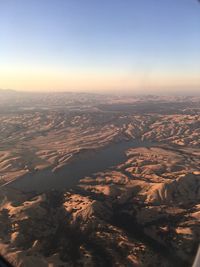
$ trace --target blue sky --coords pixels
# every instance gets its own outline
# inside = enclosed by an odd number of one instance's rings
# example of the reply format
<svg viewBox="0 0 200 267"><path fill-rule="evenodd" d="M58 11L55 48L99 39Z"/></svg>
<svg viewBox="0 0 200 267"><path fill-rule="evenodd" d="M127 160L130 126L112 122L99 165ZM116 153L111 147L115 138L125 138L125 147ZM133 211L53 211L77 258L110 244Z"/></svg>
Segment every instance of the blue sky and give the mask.
<svg viewBox="0 0 200 267"><path fill-rule="evenodd" d="M200 5L197 0L88 0L0 0L0 88L9 88L27 90L116 90L122 89L129 90L191 90L199 90L200 83Z"/></svg>

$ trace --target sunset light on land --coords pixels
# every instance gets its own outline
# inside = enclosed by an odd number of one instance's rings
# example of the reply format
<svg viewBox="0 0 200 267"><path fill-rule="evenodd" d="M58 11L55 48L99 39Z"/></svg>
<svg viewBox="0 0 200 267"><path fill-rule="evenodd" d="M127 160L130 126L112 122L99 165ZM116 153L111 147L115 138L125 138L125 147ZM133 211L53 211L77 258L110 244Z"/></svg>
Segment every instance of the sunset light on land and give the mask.
<svg viewBox="0 0 200 267"><path fill-rule="evenodd" d="M56 1L48 0L32 0L28 1L22 0L0 0L0 88L9 88L17 90L42 91L66 90L75 91L100 91L105 92L119 90L145 92L156 92L161 93L166 90L171 92L176 91L191 91L198 92L200 87L200 36L199 32L200 22L200 6L196 0L175 0L163 1L129 0L125 1L119 0L101 1L93 0L60 0Z"/></svg>
<svg viewBox="0 0 200 267"><path fill-rule="evenodd" d="M0 266L27 267L104 267L108 266L133 267L200 267L200 64L200 0L0 0Z"/></svg>

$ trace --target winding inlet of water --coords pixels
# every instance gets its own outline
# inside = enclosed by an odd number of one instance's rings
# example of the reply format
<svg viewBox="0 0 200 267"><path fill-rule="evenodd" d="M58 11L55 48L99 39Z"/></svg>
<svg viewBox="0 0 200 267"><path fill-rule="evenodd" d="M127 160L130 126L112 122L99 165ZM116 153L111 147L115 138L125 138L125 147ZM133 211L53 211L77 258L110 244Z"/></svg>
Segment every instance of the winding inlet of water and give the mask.
<svg viewBox="0 0 200 267"><path fill-rule="evenodd" d="M92 176L92 174L99 172L104 171L123 162L127 159L125 152L130 148L145 147L152 147L153 143L135 140L125 141L115 143L100 149L82 152L77 156L75 160L57 170L58 171L53 172L51 168L48 168L31 173L28 173L11 182L6 185L27 192L31 191L42 192L53 189L60 190L67 188L71 188L77 184L79 180L87 176Z"/></svg>

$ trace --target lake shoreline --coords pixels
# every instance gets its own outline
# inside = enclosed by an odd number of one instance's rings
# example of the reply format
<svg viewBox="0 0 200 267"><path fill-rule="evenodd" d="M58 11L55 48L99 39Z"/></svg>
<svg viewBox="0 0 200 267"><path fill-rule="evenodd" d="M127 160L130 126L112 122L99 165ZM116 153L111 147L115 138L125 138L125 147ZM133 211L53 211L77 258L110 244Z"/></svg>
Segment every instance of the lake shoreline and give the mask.
<svg viewBox="0 0 200 267"><path fill-rule="evenodd" d="M96 150L88 150L81 153L73 160L68 164L55 171L50 167L42 170L38 170L32 173L28 173L6 184L2 185L4 187L11 187L19 190L25 192L34 192L40 193L51 190L62 190L66 188L71 188L75 186L82 179L87 176L91 176L96 173L109 169L125 161L127 157L125 153L128 149L132 148L143 147L151 147L156 146L159 144L139 140L135 139L128 141L124 141L117 143L112 144Z"/></svg>

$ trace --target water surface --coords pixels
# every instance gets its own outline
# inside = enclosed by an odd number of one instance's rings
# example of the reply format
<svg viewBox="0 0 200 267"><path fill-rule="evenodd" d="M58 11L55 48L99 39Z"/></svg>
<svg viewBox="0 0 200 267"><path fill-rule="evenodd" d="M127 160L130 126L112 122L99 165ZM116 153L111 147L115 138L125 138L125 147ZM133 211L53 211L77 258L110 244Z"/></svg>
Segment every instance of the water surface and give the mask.
<svg viewBox="0 0 200 267"><path fill-rule="evenodd" d="M52 168L48 168L31 173L26 174L14 181L10 182L8 186L12 186L12 187L26 192L31 191L43 192L52 189L61 190L65 188L70 188L76 185L78 181L86 176L92 176L92 174L99 172L104 171L123 162L127 159L125 152L130 148L143 147L151 147L153 144L149 142L144 142L136 140L129 141L124 141L117 143L115 143L100 149L82 152L77 156L75 160L57 170L58 171L52 172Z"/></svg>

